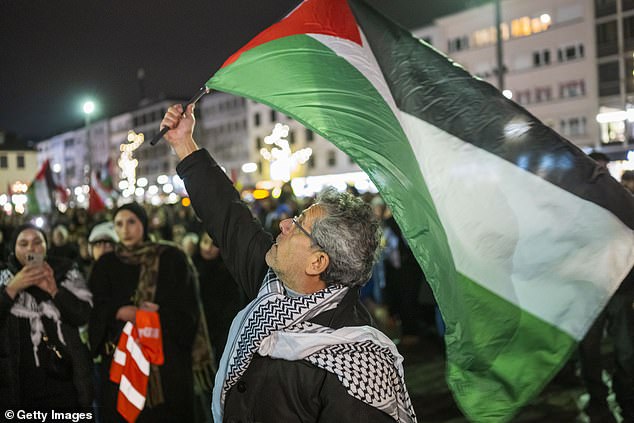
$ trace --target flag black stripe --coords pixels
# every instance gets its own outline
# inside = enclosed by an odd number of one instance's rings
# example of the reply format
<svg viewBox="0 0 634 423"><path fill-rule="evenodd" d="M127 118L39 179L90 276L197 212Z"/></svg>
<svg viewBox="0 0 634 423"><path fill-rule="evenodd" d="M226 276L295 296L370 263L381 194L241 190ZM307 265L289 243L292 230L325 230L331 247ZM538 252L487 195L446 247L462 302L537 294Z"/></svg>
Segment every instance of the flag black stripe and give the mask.
<svg viewBox="0 0 634 423"><path fill-rule="evenodd" d="M610 211L631 229L634 229L634 197L604 170L600 168L577 147L544 124L522 107L504 97L495 87L474 77L443 55L375 11L361 0L348 0L352 10L370 45L399 109L431 124L473 145L516 165L577 196L592 202Z"/></svg>

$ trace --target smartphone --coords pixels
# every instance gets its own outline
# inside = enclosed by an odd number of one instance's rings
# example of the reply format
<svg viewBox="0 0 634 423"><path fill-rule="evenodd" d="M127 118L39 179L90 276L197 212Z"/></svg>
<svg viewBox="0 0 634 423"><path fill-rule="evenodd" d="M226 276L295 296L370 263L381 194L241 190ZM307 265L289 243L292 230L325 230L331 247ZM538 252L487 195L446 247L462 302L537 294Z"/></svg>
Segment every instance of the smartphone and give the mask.
<svg viewBox="0 0 634 423"><path fill-rule="evenodd" d="M44 259L44 255L40 253L32 253L30 252L26 254L26 258L27 264L36 265L40 265L43 263Z"/></svg>

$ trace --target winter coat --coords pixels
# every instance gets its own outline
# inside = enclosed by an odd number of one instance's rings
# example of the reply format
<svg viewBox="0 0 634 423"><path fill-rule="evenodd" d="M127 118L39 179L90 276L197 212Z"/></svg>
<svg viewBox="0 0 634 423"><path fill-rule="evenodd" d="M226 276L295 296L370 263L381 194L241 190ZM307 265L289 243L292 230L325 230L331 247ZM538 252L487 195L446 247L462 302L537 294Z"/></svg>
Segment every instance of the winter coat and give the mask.
<svg viewBox="0 0 634 423"><path fill-rule="evenodd" d="M394 422L390 416L351 396L334 374L318 368L305 361L290 361L255 355L243 376L228 392L225 399L224 422ZM273 243L271 235L266 232L240 199L231 182L206 150L199 150L184 159L177 167L177 172L184 182L197 215L203 220L206 229L220 249L225 263L250 300L255 298L268 268L265 262L265 255ZM334 309L321 313L309 321L336 329L346 326L372 325L371 318L359 300L359 288L351 288L338 306Z"/></svg>
<svg viewBox="0 0 634 423"><path fill-rule="evenodd" d="M20 294L13 299L5 292L6 285L19 270L12 263L0 271L0 409L16 408L25 405L20 392L33 388L42 399L43 403L30 405L45 405L51 397L63 397L71 401L68 406L90 407L93 399L92 364L88 348L81 340L79 328L88 322L91 307L90 302L77 297L73 292L77 287L85 294L89 294L83 278L75 265L66 259L48 257L47 261L53 269L58 291L52 302L61 314L61 331L63 339L63 352L67 354L72 366L72 379L67 381L53 381L43 372L38 374L44 383L38 387L36 381L23 379L19 371L29 365L21 362L23 357L30 357L33 350L23 351L25 345L32 345L30 340L23 335L30 333L30 323L28 318L22 318L11 314L11 309ZM60 346L60 342L54 322L44 317L44 327L49 338ZM39 300L50 300L51 296L35 286L26 290ZM47 351L44 342L40 342L37 353L44 369ZM49 392L40 392L39 389L49 389ZM38 371L33 364L31 371ZM55 392L61 388L65 392Z"/></svg>
<svg viewBox="0 0 634 423"><path fill-rule="evenodd" d="M159 314L163 338L164 364L159 367L161 381L165 402L153 408L146 407L141 413L137 422L178 421L193 421L192 406L194 399L194 386L192 368L192 347L198 322L199 312L194 280L184 253L174 246L167 248L161 253L154 302L159 305ZM92 269L89 285L93 293L94 308L90 318L89 333L91 348L94 356L102 355L101 389L103 397L99 399L103 406L104 422L119 421L120 417L116 410L118 386L109 380L109 371L112 358L113 346L117 344L125 322L116 318L116 312L121 306L134 304L135 292L139 283L140 265L125 263L113 251L101 256Z"/></svg>

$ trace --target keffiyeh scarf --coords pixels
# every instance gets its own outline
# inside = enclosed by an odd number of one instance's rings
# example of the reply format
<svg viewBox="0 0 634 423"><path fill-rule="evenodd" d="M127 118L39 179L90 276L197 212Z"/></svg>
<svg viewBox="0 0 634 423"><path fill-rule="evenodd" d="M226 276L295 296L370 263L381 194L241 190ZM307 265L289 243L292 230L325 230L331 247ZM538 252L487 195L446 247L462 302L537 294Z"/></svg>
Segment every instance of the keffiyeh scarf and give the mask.
<svg viewBox="0 0 634 423"><path fill-rule="evenodd" d="M255 353L265 356L293 361L303 359L322 369L335 374L350 395L388 414L401 423L417 421L404 381L402 358L389 338L370 326L341 328L337 330L308 322L315 316L336 307L348 291L347 287L340 285L332 285L311 295L296 297L286 296L284 286L270 268L256 297L232 322L227 344L221 360L214 387L212 408L214 421L222 421L226 394L240 379L248 367Z"/></svg>
<svg viewBox="0 0 634 423"><path fill-rule="evenodd" d="M178 248L175 244L167 242L147 242L134 248L127 248L119 243L115 249L115 254L125 263L136 265L140 266L139 280L135 295L135 304L138 308L145 301L154 302L159 273L160 259L163 252L169 248ZM199 321L192 349L192 368L196 392L208 392L211 388L211 384L215 370L215 361L209 339L205 318L200 301L198 303ZM163 390L161 383L159 366L152 364L150 372L148 402L148 407L152 407L164 402ZM187 264L194 277L194 283L198 292L198 282L197 273L191 261L187 258Z"/></svg>
<svg viewBox="0 0 634 423"><path fill-rule="evenodd" d="M29 320L31 341L33 346L33 352L36 366L39 367L38 349L45 331L42 319L44 317L53 321L57 328L57 337L62 344L66 346L61 327L61 314L59 310L52 300L47 300L38 302L34 296L25 289L17 295L10 311L12 315ZM66 273L66 277L59 285L65 288L78 298L89 303L92 307L92 295L86 286L82 274L76 269L71 269ZM0 273L0 287L7 285L10 280L14 277L14 273L8 269L3 269Z"/></svg>

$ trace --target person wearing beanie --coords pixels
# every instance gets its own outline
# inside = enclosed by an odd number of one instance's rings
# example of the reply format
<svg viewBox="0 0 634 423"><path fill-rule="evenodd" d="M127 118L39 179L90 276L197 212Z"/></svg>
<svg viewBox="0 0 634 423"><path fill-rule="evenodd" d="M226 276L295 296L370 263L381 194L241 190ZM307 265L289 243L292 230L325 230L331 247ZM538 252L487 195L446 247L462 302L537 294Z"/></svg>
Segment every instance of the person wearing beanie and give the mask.
<svg viewBox="0 0 634 423"><path fill-rule="evenodd" d="M111 251L114 251L115 244L119 242L119 239L112 222L103 222L94 226L88 237L89 253L92 259L96 261L104 254Z"/></svg>
<svg viewBox="0 0 634 423"><path fill-rule="evenodd" d="M0 409L57 409L72 410L91 405L93 394L88 348L81 341L78 328L87 323L93 298L77 265L67 259L47 256L48 245L44 232L34 225L26 224L15 229L9 260L6 268L0 270L0 394Z"/></svg>
<svg viewBox="0 0 634 423"><path fill-rule="evenodd" d="M197 336L200 312L196 288L195 275L184 253L174 245L149 241L148 234L148 219L145 209L137 203L129 203L118 208L114 215L114 229L119 241L112 252L104 254L94 265L91 274L89 284L94 296L95 305L90 320L89 338L93 355L103 357L99 400L104 422L121 421L117 411L117 398L120 386L110 381L109 374L114 351L126 322L135 322L137 310L141 309L158 312L162 334L164 365L151 365L146 400L137 422L183 421L193 421L192 408L194 401L194 383L192 354ZM99 228L98 233L103 233L103 228Z"/></svg>

